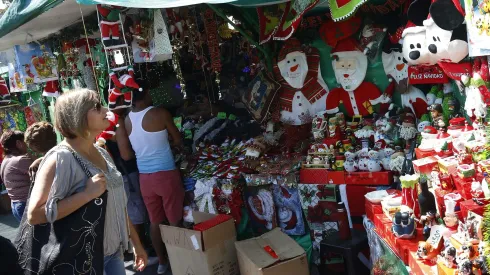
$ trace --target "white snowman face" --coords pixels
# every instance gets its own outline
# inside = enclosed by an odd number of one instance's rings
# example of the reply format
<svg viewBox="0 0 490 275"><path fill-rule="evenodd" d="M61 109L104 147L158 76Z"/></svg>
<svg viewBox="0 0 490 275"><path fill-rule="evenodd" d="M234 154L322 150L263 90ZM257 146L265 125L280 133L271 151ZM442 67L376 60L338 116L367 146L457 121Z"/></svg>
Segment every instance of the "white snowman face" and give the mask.
<svg viewBox="0 0 490 275"><path fill-rule="evenodd" d="M409 65L416 65L429 64L430 61L429 54L426 44L426 34L425 27L418 26L416 27L412 27L405 29L403 33L403 37L402 52L404 57L407 61Z"/></svg>
<svg viewBox="0 0 490 275"><path fill-rule="evenodd" d="M388 147L384 149L384 153L385 157L391 157L391 155L393 155L395 151L394 150L394 149Z"/></svg>
<svg viewBox="0 0 490 275"><path fill-rule="evenodd" d="M394 50L390 53L382 52L382 61L385 73L393 77L398 85L401 81L408 78L408 67L407 62L403 56L402 52Z"/></svg>
<svg viewBox="0 0 490 275"><path fill-rule="evenodd" d="M347 52L339 52L333 55L338 57L333 59L332 63L337 81L346 91L353 91L359 87L364 80L366 74L368 61L366 56L362 53L357 51L349 51Z"/></svg>
<svg viewBox="0 0 490 275"><path fill-rule="evenodd" d="M379 153L376 151L372 150L370 151L369 151L368 155L370 159L375 160L377 160L379 157Z"/></svg>
<svg viewBox="0 0 490 275"><path fill-rule="evenodd" d="M294 88L299 89L303 87L304 83L308 70L308 66L305 53L301 52L293 52L286 55L285 59L277 63L282 76L288 83L290 85Z"/></svg>

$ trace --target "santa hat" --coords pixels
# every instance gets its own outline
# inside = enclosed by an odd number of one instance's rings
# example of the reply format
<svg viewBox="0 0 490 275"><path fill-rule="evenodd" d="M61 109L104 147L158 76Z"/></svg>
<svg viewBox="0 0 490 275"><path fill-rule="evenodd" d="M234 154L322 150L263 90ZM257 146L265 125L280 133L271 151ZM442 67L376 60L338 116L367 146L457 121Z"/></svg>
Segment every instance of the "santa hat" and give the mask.
<svg viewBox="0 0 490 275"><path fill-rule="evenodd" d="M58 85L58 81L56 80L53 80L46 82L43 90L43 96L50 97L57 97L59 96Z"/></svg>
<svg viewBox="0 0 490 275"><path fill-rule="evenodd" d="M337 44L335 48L332 49L331 54L334 59L336 55L342 55L340 56L348 55L352 53L362 53L362 52L357 44L354 39L350 38L348 38L341 41Z"/></svg>
<svg viewBox="0 0 490 275"><path fill-rule="evenodd" d="M403 30L404 32L405 28L404 26L400 26L396 31L395 33L387 35L392 45L401 45ZM401 52L401 49L400 50Z"/></svg>
<svg viewBox="0 0 490 275"><path fill-rule="evenodd" d="M302 46L301 42L298 39L294 38L290 38L282 48L279 53L278 58L278 62L279 62L285 59L288 54L294 52L302 52L304 53L301 46Z"/></svg>
<svg viewBox="0 0 490 275"><path fill-rule="evenodd" d="M405 28L402 33L402 39L408 34L416 34L427 31L425 30L427 29L423 26L418 26L413 23L414 22L409 21L408 22ZM402 43L402 40L399 42Z"/></svg>
<svg viewBox="0 0 490 275"><path fill-rule="evenodd" d="M407 113L404 118L402 124L403 127L415 127L415 118L413 114L409 113Z"/></svg>
<svg viewBox="0 0 490 275"><path fill-rule="evenodd" d="M335 48L340 41L347 39L357 33L361 26L362 22L362 18L359 16L353 16L348 19L339 22L335 22L332 20L327 20L321 27L319 31L322 39L326 44L333 48Z"/></svg>
<svg viewBox="0 0 490 275"><path fill-rule="evenodd" d="M431 126L426 126L424 129L424 133L429 134L435 134L433 135L437 134L437 129L436 131L435 127Z"/></svg>
<svg viewBox="0 0 490 275"><path fill-rule="evenodd" d="M383 139L381 139L376 142L375 141L374 148L374 149L379 150L381 150L387 147L386 141Z"/></svg>

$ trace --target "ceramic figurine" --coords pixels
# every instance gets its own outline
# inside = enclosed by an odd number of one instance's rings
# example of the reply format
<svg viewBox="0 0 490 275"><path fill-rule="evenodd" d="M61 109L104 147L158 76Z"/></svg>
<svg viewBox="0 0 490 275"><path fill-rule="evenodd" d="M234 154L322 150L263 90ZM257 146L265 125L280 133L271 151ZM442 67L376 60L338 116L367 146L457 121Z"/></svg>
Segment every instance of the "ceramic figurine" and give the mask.
<svg viewBox="0 0 490 275"><path fill-rule="evenodd" d="M372 150L368 152L369 159L368 164L368 170L371 172L378 172L382 170L382 169L379 158L379 152L375 150Z"/></svg>
<svg viewBox="0 0 490 275"><path fill-rule="evenodd" d="M429 107L429 111L430 111L433 123L433 126L437 128L443 128L446 126L443 115L443 110L441 104L433 104Z"/></svg>
<svg viewBox="0 0 490 275"><path fill-rule="evenodd" d="M381 163L383 167L384 170L390 171L391 169L390 165L391 159L391 157L394 153L395 152L393 148L389 147L385 147L383 150L383 158L381 159Z"/></svg>
<svg viewBox="0 0 490 275"><path fill-rule="evenodd" d="M347 151L346 153L345 151L345 159L344 168L346 172L356 172L358 169L358 165L356 159L356 153L355 153L351 151Z"/></svg>
<svg viewBox="0 0 490 275"><path fill-rule="evenodd" d="M431 262L435 262L439 253L439 249L436 248L432 246L429 242L421 241L420 240L418 247L418 249L416 253L418 258L422 260L430 261Z"/></svg>
<svg viewBox="0 0 490 275"><path fill-rule="evenodd" d="M446 207L445 218L444 216L445 229L443 232L443 236L445 240L449 239L451 235L457 233L458 229L459 222L458 217L455 213L454 211L456 206L456 201L455 201L451 199L448 199L444 201Z"/></svg>
<svg viewBox="0 0 490 275"><path fill-rule="evenodd" d="M432 226L435 222L437 210L435 198L433 194L429 191L427 179L424 177L419 178L419 184L420 192L418 196L418 201L420 208L421 219L420 220L423 225L424 223L424 228L423 232L426 239L430 236L430 230Z"/></svg>
<svg viewBox="0 0 490 275"><path fill-rule="evenodd" d="M470 194L472 195L473 199L477 199L484 198L483 190L482 186L480 182L473 179L473 181L471 185L471 189Z"/></svg>
<svg viewBox="0 0 490 275"><path fill-rule="evenodd" d="M480 256L473 261L473 265L481 272L481 275L488 275L490 270L488 265L487 262L487 257L485 252L485 248L487 244L485 241L480 241L478 248L479 255Z"/></svg>
<svg viewBox="0 0 490 275"><path fill-rule="evenodd" d="M406 211L402 212L398 211L400 212L396 212L392 222L392 231L394 235L396 238L405 239L409 239L414 237L415 230L416 228L416 224L414 219L410 212Z"/></svg>
<svg viewBox="0 0 490 275"><path fill-rule="evenodd" d="M443 261L446 266L453 269L457 267L456 256L457 255L457 251L455 247L451 245L450 245L441 253L442 255Z"/></svg>
<svg viewBox="0 0 490 275"><path fill-rule="evenodd" d="M360 171L368 171L368 163L369 159L368 154L369 153L368 148L363 148L357 152L358 160L358 167Z"/></svg>
<svg viewBox="0 0 490 275"><path fill-rule="evenodd" d="M333 117L329 119L328 124L328 133L329 138L336 138L338 137L337 132L337 118L335 117Z"/></svg>
<svg viewBox="0 0 490 275"><path fill-rule="evenodd" d="M458 264L458 275L473 275L473 264L471 260L467 259L465 259L465 260Z"/></svg>

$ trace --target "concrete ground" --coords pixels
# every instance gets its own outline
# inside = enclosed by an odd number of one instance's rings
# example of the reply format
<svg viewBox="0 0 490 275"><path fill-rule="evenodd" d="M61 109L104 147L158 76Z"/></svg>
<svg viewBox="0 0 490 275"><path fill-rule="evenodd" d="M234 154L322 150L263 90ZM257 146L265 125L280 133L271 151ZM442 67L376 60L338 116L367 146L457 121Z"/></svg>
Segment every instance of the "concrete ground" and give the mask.
<svg viewBox="0 0 490 275"><path fill-rule="evenodd" d="M0 236L2 236L13 241L16 235L17 229L19 224L15 218L11 215L0 215ZM131 275L135 274L140 275L153 275L157 274L157 265L150 266L146 268L144 272L134 272L132 268L133 264L132 260L125 263L126 269L126 275ZM171 275L173 274L169 271L164 275Z"/></svg>

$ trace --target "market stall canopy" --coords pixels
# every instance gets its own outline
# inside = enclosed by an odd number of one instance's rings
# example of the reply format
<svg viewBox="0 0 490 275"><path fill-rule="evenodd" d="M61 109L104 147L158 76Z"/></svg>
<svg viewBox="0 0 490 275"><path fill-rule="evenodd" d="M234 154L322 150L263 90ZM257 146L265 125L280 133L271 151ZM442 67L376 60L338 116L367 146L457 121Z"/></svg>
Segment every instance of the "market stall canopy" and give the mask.
<svg viewBox="0 0 490 275"><path fill-rule="evenodd" d="M79 6L75 0L34 0L28 1L14 0L0 20L0 39L0 50L4 50L12 47L15 45L20 45L44 38L60 30L81 20L80 7L85 17L95 11L95 6Z"/></svg>
<svg viewBox="0 0 490 275"><path fill-rule="evenodd" d="M147 0L143 1L125 0L77 0L78 3L86 5L104 4L109 5L113 5L125 7L138 8L169 8L186 6L200 4L204 3L213 4L217 4L234 2L236 0L178 0L180 1L172 0Z"/></svg>

